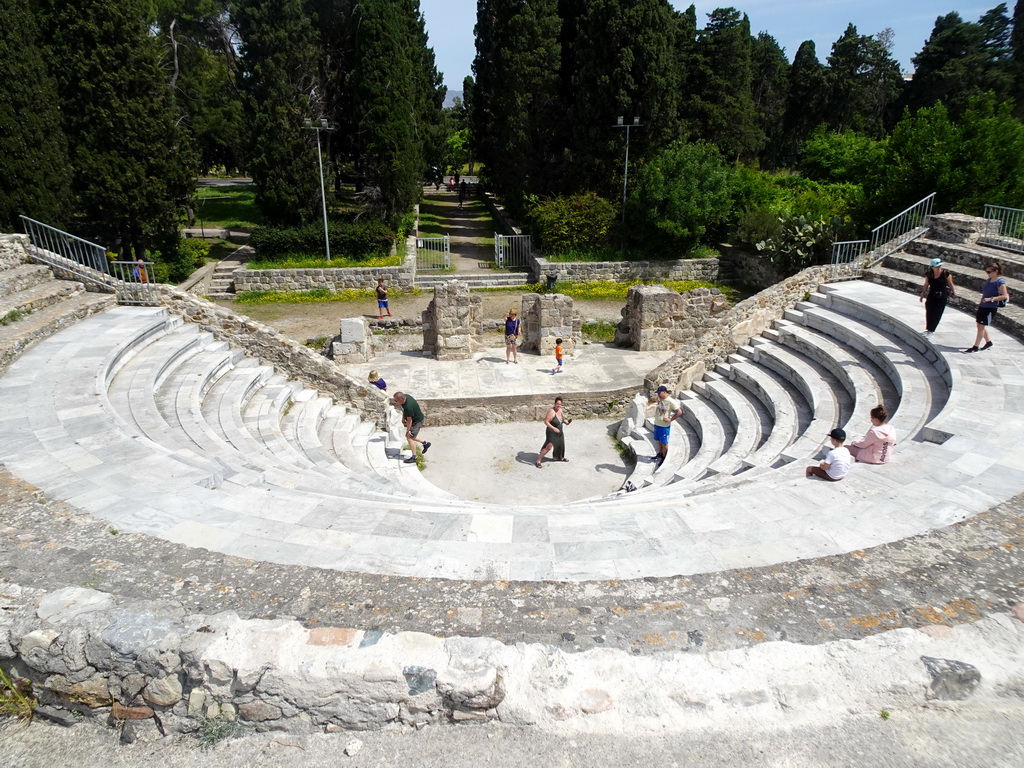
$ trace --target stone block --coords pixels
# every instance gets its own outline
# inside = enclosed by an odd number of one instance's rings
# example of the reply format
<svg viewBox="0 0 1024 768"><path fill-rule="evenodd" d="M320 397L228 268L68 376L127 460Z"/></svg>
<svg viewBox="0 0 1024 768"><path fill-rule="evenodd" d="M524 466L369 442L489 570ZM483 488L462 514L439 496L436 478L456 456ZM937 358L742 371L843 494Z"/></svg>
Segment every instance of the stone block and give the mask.
<svg viewBox="0 0 1024 768"><path fill-rule="evenodd" d="M361 343L366 341L367 335L365 318L343 318L340 320L339 331L340 341L343 343Z"/></svg>
<svg viewBox="0 0 1024 768"><path fill-rule="evenodd" d="M938 700L964 700L970 697L981 682L981 675L979 670L972 665L961 661L922 656L921 660L924 664L931 678L931 683L927 698Z"/></svg>

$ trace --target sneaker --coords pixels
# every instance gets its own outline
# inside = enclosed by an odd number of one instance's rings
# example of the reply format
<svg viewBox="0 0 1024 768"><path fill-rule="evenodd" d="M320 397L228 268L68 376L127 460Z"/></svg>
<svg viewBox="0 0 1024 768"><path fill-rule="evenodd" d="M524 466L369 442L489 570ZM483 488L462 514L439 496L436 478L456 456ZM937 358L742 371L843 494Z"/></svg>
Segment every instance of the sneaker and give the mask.
<svg viewBox="0 0 1024 768"><path fill-rule="evenodd" d="M934 331L927 330L923 331L921 335L924 337L928 337L932 336L933 332Z"/></svg>
<svg viewBox="0 0 1024 768"><path fill-rule="evenodd" d="M975 353L979 351L979 349L977 346L973 346L965 350L962 351L965 353Z"/></svg>
<svg viewBox="0 0 1024 768"><path fill-rule="evenodd" d="M412 456L404 460L404 463L408 464L412 464L416 463L417 459L416 456Z"/></svg>
<svg viewBox="0 0 1024 768"><path fill-rule="evenodd" d="M422 452L424 454L428 451L431 446L431 442L428 441L423 443Z"/></svg>
<svg viewBox="0 0 1024 768"><path fill-rule="evenodd" d="M655 462L656 460L656 465L659 466L664 462L665 458L665 454L663 454L659 453L656 457Z"/></svg>
<svg viewBox="0 0 1024 768"><path fill-rule="evenodd" d="M993 347L994 346L993 342L989 341L985 345L981 347L980 351L984 351L989 349Z"/></svg>

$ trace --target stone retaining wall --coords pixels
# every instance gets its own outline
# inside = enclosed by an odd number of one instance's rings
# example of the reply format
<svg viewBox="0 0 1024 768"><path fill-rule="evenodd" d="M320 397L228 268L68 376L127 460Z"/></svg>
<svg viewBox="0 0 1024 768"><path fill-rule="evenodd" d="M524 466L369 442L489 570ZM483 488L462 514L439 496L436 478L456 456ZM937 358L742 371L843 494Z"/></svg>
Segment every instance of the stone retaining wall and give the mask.
<svg viewBox="0 0 1024 768"><path fill-rule="evenodd" d="M558 722L582 730L618 722L620 727L656 727L701 718L749 725L751 718L795 718L795 723L830 712L909 711L928 706L964 706L968 698L999 710L1020 695L1024 605L962 625L895 629L865 639L817 645L770 641L752 648L718 651L713 664L706 654L688 652L639 657L614 648L573 654L546 644L506 645L490 637L441 637L419 632L386 633L339 627L306 628L292 620L242 620L236 613L188 614L179 602L119 600L110 594L76 586L44 592L0 583L0 663L11 677L30 681L42 716L69 725L82 718L100 720L120 730L123 743L154 741L169 735L199 733L205 723L231 721L258 732L316 733L496 721L517 727Z"/></svg>
<svg viewBox="0 0 1024 768"><path fill-rule="evenodd" d="M785 312L836 275L830 266L815 266L807 269L743 301L714 318L712 327L693 341L680 348L672 358L651 372L645 379L645 387L651 393L662 383L674 391L689 388L694 381L699 381L705 373L751 339L771 327L775 321L782 318Z"/></svg>
<svg viewBox="0 0 1024 768"><path fill-rule="evenodd" d="M427 426L443 426L467 424L542 421L557 395L553 394L527 395L471 398L423 398L419 400L425 413ZM573 418L619 418L627 404L637 394L638 386L599 392L577 392L562 394L567 414Z"/></svg>
<svg viewBox="0 0 1024 768"><path fill-rule="evenodd" d="M728 303L718 289L699 288L681 294L662 285L643 285L629 287L626 306L622 311L623 320L616 329L615 342L621 346L628 346L638 351L667 350L675 349L705 332L714 322L714 316L728 309Z"/></svg>
<svg viewBox="0 0 1024 768"><path fill-rule="evenodd" d="M371 289L375 287L379 278L383 277L390 286L408 289L414 288L416 273L416 258L415 237L409 237L407 243L405 263L401 266L369 268L303 269L292 270L284 269L255 270L242 267L233 273L236 293L252 291L283 292L306 291L320 289L339 291L347 289Z"/></svg>

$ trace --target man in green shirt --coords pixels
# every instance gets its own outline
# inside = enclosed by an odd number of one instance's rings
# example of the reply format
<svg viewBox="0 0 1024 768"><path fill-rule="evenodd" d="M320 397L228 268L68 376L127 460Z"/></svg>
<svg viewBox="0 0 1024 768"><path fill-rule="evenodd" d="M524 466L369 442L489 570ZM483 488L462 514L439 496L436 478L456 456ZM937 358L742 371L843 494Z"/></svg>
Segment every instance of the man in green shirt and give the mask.
<svg viewBox="0 0 1024 768"><path fill-rule="evenodd" d="M418 435L424 420L424 415L418 403L413 397L401 392L396 392L393 398L396 404L402 408L403 422L407 430L406 435L412 455L410 458L405 459L405 463L415 463L417 459L417 452L416 443L421 443L424 455L432 444L428 441L419 440Z"/></svg>

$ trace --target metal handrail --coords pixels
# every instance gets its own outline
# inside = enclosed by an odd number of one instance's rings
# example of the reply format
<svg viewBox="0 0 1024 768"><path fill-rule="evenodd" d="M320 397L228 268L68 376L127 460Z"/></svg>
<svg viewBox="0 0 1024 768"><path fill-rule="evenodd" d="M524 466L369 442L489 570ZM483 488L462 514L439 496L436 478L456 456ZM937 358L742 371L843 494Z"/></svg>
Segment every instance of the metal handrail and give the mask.
<svg viewBox="0 0 1024 768"><path fill-rule="evenodd" d="M870 239L871 245L870 250L872 256L864 266L865 270L875 265L887 256L918 237L925 231L922 227L923 222L932 212L936 194L934 192L872 230Z"/></svg>
<svg viewBox="0 0 1024 768"><path fill-rule="evenodd" d="M142 260L130 261L108 261L105 249L101 246L24 216L20 216L24 227L32 242L31 257L55 270L71 275L76 279L114 293L118 304L154 306L160 303L157 285L154 280L154 263Z"/></svg>
<svg viewBox="0 0 1024 768"><path fill-rule="evenodd" d="M56 254L66 259L106 274L110 273L104 247L25 216L19 216L33 245Z"/></svg>
<svg viewBox="0 0 1024 768"><path fill-rule="evenodd" d="M984 218L998 220L1000 224L998 232L994 234L985 232L981 235L978 242L981 244L994 246L1016 252L1024 252L1024 210L986 204L984 208Z"/></svg>

